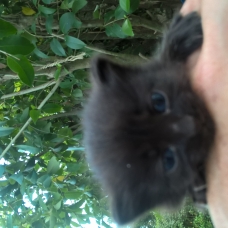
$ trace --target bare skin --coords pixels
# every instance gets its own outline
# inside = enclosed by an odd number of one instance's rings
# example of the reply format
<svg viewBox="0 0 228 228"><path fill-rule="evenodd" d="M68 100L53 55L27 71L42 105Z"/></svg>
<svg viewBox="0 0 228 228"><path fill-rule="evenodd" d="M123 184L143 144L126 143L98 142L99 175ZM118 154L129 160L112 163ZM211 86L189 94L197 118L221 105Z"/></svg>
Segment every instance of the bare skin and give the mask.
<svg viewBox="0 0 228 228"><path fill-rule="evenodd" d="M207 195L210 213L214 224L216 228L228 227L228 0L222 0L218 1L212 0L187 0L180 12L185 15L193 11L197 11L201 15L204 34L204 42L201 50L191 56L189 63L189 69L191 69L192 83L197 92L203 97L211 112L216 124L216 136L215 143L208 161L207 170L208 193Z"/></svg>

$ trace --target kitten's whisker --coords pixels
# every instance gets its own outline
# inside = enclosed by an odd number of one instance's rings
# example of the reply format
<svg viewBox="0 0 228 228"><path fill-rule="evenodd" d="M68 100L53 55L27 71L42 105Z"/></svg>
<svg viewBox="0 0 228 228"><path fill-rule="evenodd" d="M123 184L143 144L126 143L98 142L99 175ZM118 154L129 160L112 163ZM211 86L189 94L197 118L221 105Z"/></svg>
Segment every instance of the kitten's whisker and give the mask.
<svg viewBox="0 0 228 228"><path fill-rule="evenodd" d="M202 186L195 187L192 189L196 192L206 189L207 186L205 185L200 185Z"/></svg>

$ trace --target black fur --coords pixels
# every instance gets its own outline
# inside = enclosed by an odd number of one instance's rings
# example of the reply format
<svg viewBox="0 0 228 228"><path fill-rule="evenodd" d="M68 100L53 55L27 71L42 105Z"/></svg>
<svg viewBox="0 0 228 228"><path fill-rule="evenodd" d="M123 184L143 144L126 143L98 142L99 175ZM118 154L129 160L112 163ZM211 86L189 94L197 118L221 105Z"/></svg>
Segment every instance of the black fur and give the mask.
<svg viewBox="0 0 228 228"><path fill-rule="evenodd" d="M101 57L95 58L92 63L92 80L93 86L84 115L84 138L89 164L105 188L110 197L114 219L117 223L122 224L128 223L151 208L160 207L174 207L179 206L185 196L191 196L195 202L206 203L205 192L205 162L214 137L214 125L211 117L205 105L192 89L185 63L188 57L201 46L203 37L200 18L195 12L184 17L176 15L163 41L161 53L157 59L143 66L123 66Z"/></svg>

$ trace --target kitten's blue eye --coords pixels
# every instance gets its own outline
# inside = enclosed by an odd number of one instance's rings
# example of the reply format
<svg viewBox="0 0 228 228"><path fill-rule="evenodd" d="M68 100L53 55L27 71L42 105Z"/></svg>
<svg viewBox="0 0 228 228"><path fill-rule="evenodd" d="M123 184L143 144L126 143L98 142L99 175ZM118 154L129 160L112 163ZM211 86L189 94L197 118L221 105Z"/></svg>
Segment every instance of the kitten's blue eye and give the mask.
<svg viewBox="0 0 228 228"><path fill-rule="evenodd" d="M167 106L166 101L166 99L164 95L158 92L154 92L152 95L152 101L153 107L156 112L161 113L165 112L167 107L165 106Z"/></svg>
<svg viewBox="0 0 228 228"><path fill-rule="evenodd" d="M163 156L163 163L165 171L169 171L172 170L176 163L176 159L174 150L171 148L167 148L165 151L165 152Z"/></svg>

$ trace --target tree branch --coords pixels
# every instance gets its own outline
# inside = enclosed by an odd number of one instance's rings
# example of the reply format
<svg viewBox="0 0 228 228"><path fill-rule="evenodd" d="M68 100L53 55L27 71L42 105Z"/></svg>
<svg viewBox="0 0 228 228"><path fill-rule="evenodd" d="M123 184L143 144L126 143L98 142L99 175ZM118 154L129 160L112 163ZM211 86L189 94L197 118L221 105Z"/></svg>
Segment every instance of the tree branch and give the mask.
<svg viewBox="0 0 228 228"><path fill-rule="evenodd" d="M26 128L31 122L32 120L31 116L24 125L17 134L10 142L6 148L5 149L0 156L0 159L3 158L3 157L14 143L15 143L16 140ZM54 93L58 87L63 78L59 78L56 82L56 84L55 85L47 96L41 103L38 108L39 109L41 109L44 105L50 98Z"/></svg>
<svg viewBox="0 0 228 228"><path fill-rule="evenodd" d="M5 95L3 95L0 99L6 99L16 96L22 95L33 92L39 90L43 89L56 83L56 80L52 80L48 82L38 86L24 90L18 92L12 93Z"/></svg>

